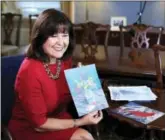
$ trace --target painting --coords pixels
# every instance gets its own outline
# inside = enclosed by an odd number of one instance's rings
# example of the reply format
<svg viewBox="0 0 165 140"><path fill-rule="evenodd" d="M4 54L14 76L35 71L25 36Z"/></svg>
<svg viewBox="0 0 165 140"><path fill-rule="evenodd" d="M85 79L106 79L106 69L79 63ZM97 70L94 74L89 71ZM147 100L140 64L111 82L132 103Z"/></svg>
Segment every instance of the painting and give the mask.
<svg viewBox="0 0 165 140"><path fill-rule="evenodd" d="M111 17L110 20L110 24L112 29L119 29L120 24L121 25L126 26L127 25L127 21L126 17Z"/></svg>
<svg viewBox="0 0 165 140"><path fill-rule="evenodd" d="M129 102L129 103L119 107L111 111L113 112L132 119L138 122L140 122L144 124L147 124L157 119L165 114L165 113L161 112L157 110L152 109L138 104L133 102Z"/></svg>
<svg viewBox="0 0 165 140"><path fill-rule="evenodd" d="M108 104L104 93L101 85L100 80L98 76L95 64L90 64L92 65L88 65L70 69L68 69L64 71L67 82L76 108L78 113L79 117L87 114L91 112L108 108L109 105Z"/></svg>

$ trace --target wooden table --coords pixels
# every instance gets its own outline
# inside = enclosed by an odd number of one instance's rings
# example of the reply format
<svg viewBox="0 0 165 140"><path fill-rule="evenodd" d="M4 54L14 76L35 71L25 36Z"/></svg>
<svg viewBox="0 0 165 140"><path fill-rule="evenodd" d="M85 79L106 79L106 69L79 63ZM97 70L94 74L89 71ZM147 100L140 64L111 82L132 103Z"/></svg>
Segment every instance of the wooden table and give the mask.
<svg viewBox="0 0 165 140"><path fill-rule="evenodd" d="M139 67L135 65L127 58L127 61L123 62L123 66L120 62L120 60L119 47L111 46L109 46L108 51L108 55L106 55L106 52L104 46L98 46L98 52L95 59L84 59L84 55L81 51L81 47L76 45L76 49L73 56L73 64L76 66L78 62L83 62L81 63L85 65L88 64L96 64L96 67L100 78L103 79L107 79L108 82L106 84L104 88L106 88L109 84L113 84L112 78L113 79L120 83L124 85L127 84L127 80L129 81L128 84L133 85L146 85L150 87L152 87L152 83L156 82L156 74L154 68L154 64L153 53L151 49L149 52L145 52L147 57L144 57L144 64L149 64L147 67L142 65ZM153 122L147 125L142 124L135 121L113 113L111 113L111 109L112 109L119 106L124 104L121 102L112 102L109 100L110 107L107 111L109 112L109 115L111 115L120 120L120 121L124 121L129 123L137 127L139 127L151 130L151 140L152 139L154 131L152 131L153 130L158 130L165 131L165 116L164 116ZM157 110L165 112L165 91L163 92L155 92L155 93L158 97L159 98L155 101L148 103L141 103L144 105ZM165 58L162 59L162 60L164 75L164 80L165 78ZM164 52L161 56L161 57L165 57L165 56ZM128 53L129 49L125 51ZM151 82L151 85L147 84ZM162 136L162 140L164 140L163 138Z"/></svg>
<svg viewBox="0 0 165 140"><path fill-rule="evenodd" d="M74 52L73 59L73 63L75 66L78 62L82 62L84 65L88 64L92 64L92 63L96 64L97 70L99 74L100 78L107 79L113 79L119 81L121 81L121 85L123 79L123 83L127 81L129 81L128 84L134 82L135 80L135 84L138 83L145 84L149 83L149 85L147 86L153 87L152 84L153 83L156 81L156 73L154 69L154 55L152 49L148 50L150 51L141 50L144 51L144 52L142 56L138 61L143 63L135 65L126 55L126 59L123 62L123 64L121 64L120 59L120 47L112 46L108 46L107 53L108 51L108 55L106 54L104 46L99 45L98 47L98 51L95 59L84 59L84 56L82 52L81 53L81 49L80 45L77 45ZM162 63L164 74L164 81L165 79L165 53L164 51L161 55L162 59ZM125 53L127 55L129 51L129 48L126 49Z"/></svg>

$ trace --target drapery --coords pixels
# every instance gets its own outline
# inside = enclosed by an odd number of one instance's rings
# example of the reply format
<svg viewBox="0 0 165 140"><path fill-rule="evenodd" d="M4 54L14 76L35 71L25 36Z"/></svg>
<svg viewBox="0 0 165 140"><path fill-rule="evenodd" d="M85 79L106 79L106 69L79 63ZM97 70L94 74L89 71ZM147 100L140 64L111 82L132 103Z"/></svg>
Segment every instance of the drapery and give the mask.
<svg viewBox="0 0 165 140"><path fill-rule="evenodd" d="M61 10L69 17L72 22L74 22L74 1L61 1Z"/></svg>

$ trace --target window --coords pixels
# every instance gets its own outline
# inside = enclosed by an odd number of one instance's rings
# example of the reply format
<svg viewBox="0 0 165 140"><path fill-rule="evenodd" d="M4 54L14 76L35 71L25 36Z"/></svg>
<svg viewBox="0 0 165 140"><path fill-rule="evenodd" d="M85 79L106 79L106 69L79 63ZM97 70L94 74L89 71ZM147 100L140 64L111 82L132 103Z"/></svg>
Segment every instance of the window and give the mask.
<svg viewBox="0 0 165 140"><path fill-rule="evenodd" d="M28 17L30 13L31 14L39 14L44 10L50 8L54 8L58 10L61 10L61 6L60 1L50 2L34 2L36 1L31 2L27 2L17 1L16 4L17 6L20 10L23 16L24 17Z"/></svg>

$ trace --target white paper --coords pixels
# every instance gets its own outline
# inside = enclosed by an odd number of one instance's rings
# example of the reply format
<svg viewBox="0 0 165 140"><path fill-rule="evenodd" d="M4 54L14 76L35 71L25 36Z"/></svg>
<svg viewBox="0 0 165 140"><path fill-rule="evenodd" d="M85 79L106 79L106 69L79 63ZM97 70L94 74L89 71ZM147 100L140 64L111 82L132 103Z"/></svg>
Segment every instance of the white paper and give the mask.
<svg viewBox="0 0 165 140"><path fill-rule="evenodd" d="M131 101L143 101L156 100L157 96L153 93L149 87L145 86L120 86L122 87L118 86L119 87L112 86L108 86L108 88L110 92L111 100L118 100L123 101L121 100L126 101L124 100Z"/></svg>

